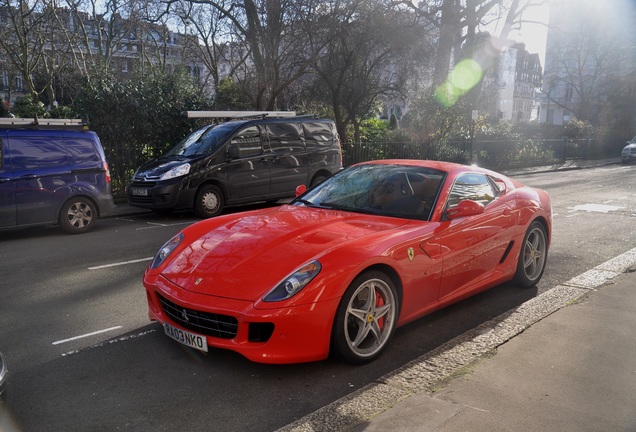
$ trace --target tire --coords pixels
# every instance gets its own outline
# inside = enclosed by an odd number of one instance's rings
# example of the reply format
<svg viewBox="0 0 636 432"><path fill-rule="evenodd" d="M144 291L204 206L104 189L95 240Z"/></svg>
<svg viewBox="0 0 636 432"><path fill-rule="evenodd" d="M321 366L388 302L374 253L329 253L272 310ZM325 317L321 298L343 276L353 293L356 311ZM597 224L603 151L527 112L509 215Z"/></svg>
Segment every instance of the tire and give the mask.
<svg viewBox="0 0 636 432"><path fill-rule="evenodd" d="M529 227L524 237L523 243L520 250L516 272L513 281L525 288L529 288L535 286L539 281L543 274L547 260L548 247L546 231L543 225L539 221L534 221Z"/></svg>
<svg viewBox="0 0 636 432"><path fill-rule="evenodd" d="M313 178L310 184L310 187L313 187L321 183L327 179L327 176L319 174Z"/></svg>
<svg viewBox="0 0 636 432"><path fill-rule="evenodd" d="M68 233L75 234L83 233L92 230L97 218L97 214L95 206L92 201L84 197L74 197L66 202L62 207L59 217L59 223L62 229Z"/></svg>
<svg viewBox="0 0 636 432"><path fill-rule="evenodd" d="M376 359L385 349L395 330L398 316L398 296L393 283L387 275L379 271L368 271L356 277L348 288L339 305L332 331L332 350L335 355L352 364L366 364Z"/></svg>
<svg viewBox="0 0 636 432"><path fill-rule="evenodd" d="M218 187L214 185L204 185L198 192L195 200L194 211L197 216L201 218L208 218L218 216L223 211L224 205L224 195Z"/></svg>

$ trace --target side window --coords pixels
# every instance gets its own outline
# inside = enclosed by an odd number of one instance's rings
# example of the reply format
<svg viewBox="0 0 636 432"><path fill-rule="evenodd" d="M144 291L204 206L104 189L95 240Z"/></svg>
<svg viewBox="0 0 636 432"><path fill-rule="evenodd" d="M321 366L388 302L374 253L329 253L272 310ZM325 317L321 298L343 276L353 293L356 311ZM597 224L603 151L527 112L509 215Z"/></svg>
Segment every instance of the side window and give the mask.
<svg viewBox="0 0 636 432"><path fill-rule="evenodd" d="M61 138L17 137L11 139L11 156L12 164L15 169L35 169L47 167L55 167L64 166L68 164L67 152L64 142Z"/></svg>
<svg viewBox="0 0 636 432"><path fill-rule="evenodd" d="M275 123L273 124L267 124L266 128L270 146L273 153L281 153L285 154L303 152L305 149L304 137L301 123Z"/></svg>
<svg viewBox="0 0 636 432"><path fill-rule="evenodd" d="M251 126L242 130L232 138L231 145L235 145L238 146L239 152L239 157L243 158L244 157L259 155L263 152L260 132L257 126Z"/></svg>
<svg viewBox="0 0 636 432"><path fill-rule="evenodd" d="M3 149L4 143L4 139L0 138L0 170L3 170L4 168L4 147Z"/></svg>
<svg viewBox="0 0 636 432"><path fill-rule="evenodd" d="M65 140L67 147L71 164L78 165L82 165L97 166L101 163L100 156L97 152L93 143L91 140L82 138L73 138Z"/></svg>
<svg viewBox="0 0 636 432"><path fill-rule="evenodd" d="M321 122L305 122L303 125L305 141L308 148L327 148L332 146L335 133L333 130L333 126L331 123Z"/></svg>
<svg viewBox="0 0 636 432"><path fill-rule="evenodd" d="M451 190L447 204L447 209L455 207L461 201L467 199L478 202L485 206L495 199L497 192L486 176L482 174L472 173L466 173L459 176L456 180Z"/></svg>

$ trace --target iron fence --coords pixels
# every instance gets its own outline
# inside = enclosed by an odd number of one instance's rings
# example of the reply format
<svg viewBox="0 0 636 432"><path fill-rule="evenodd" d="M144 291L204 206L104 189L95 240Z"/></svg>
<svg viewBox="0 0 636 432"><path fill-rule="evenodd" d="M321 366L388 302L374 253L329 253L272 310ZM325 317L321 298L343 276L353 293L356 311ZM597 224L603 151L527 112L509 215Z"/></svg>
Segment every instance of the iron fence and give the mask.
<svg viewBox="0 0 636 432"><path fill-rule="evenodd" d="M594 159L615 155L597 141L590 139L543 139L535 140L531 139L507 140L481 140L457 139L426 142L364 142L358 145L343 146L343 161L345 165L365 161L383 159L418 159L441 160L462 163L474 162L481 166L494 169L504 169L516 167L527 167L563 163L567 161L581 159Z"/></svg>

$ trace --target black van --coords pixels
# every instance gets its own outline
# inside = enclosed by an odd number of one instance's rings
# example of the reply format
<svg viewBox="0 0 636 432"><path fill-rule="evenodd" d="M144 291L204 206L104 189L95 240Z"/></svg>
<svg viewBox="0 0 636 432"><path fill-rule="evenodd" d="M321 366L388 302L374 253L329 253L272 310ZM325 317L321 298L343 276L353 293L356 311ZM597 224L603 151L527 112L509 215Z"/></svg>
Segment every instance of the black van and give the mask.
<svg viewBox="0 0 636 432"><path fill-rule="evenodd" d="M314 185L342 169L342 153L334 122L326 119L290 116L286 117L235 120L206 126L193 132L160 158L149 162L138 169L127 191L129 205L159 211L167 211L175 209L193 209L198 216L204 218L216 216L221 213L225 205L232 205L263 201L273 201L294 196L296 187L301 184ZM211 112L205 117L228 116L228 112Z"/></svg>
<svg viewBox="0 0 636 432"><path fill-rule="evenodd" d="M109 169L99 138L94 132L87 130L87 125L80 120L70 119L40 119L0 118L0 229L58 224L68 233L82 233L91 230L99 216L114 212L114 207Z"/></svg>

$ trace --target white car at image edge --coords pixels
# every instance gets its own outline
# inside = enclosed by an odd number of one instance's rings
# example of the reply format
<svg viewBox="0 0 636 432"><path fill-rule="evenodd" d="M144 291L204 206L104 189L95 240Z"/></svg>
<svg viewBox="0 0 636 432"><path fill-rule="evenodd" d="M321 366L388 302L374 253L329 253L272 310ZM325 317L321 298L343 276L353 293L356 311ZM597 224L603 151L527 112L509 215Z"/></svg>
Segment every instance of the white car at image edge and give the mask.
<svg viewBox="0 0 636 432"><path fill-rule="evenodd" d="M629 141L627 141L627 145L623 148L622 153L621 159L623 164L629 163L636 160L636 136Z"/></svg>

